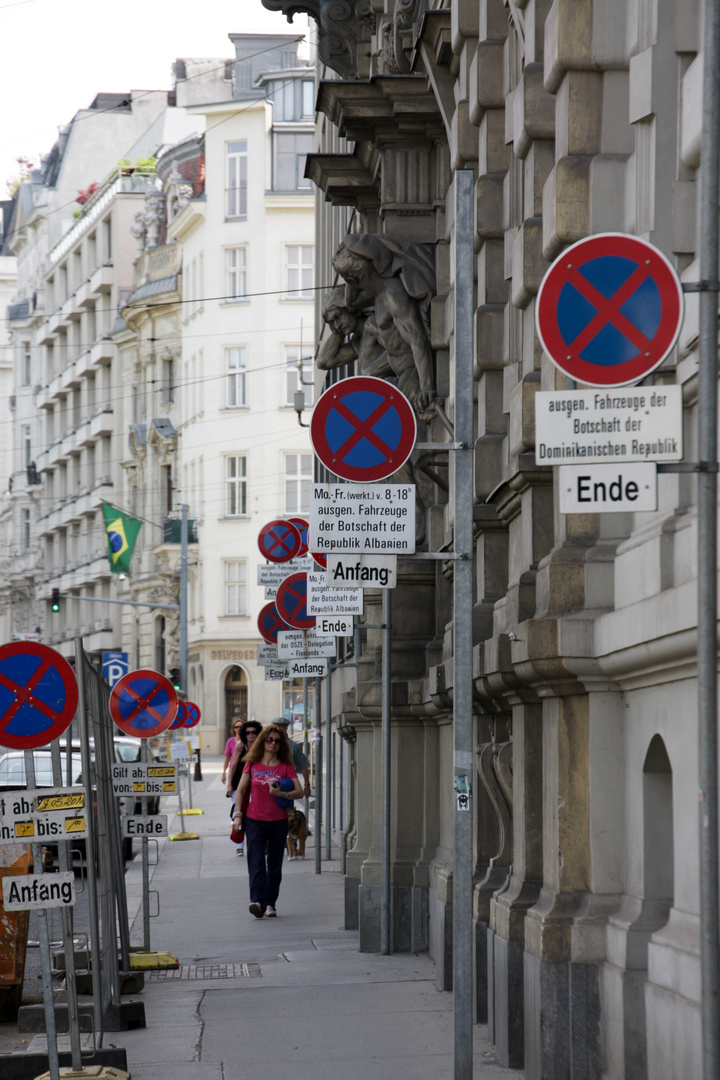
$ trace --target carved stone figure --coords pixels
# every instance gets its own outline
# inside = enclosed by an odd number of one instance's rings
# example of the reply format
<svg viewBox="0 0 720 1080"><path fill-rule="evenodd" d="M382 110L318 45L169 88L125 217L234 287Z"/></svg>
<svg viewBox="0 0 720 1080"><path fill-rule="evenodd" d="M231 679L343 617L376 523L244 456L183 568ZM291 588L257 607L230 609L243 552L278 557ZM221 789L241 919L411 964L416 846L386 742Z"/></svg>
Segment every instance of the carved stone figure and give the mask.
<svg viewBox="0 0 720 1080"><path fill-rule="evenodd" d="M317 367L324 371L356 362L356 374L388 379L416 404L408 390L414 390L417 398L419 383L411 352L405 351L399 360L389 356L379 333L374 313L361 312L348 305L345 288L337 287L328 291L323 306L323 317L332 332L324 340L317 359ZM395 483L412 483L416 485L416 541L419 546L424 543L426 532L425 510L434 502L434 489L426 468L430 454L415 451L411 458L393 477Z"/></svg>
<svg viewBox="0 0 720 1080"><path fill-rule="evenodd" d="M147 234L147 227L144 213L140 212L135 215L134 219L135 223L129 230L132 236L135 237L138 245L138 255L144 254Z"/></svg>
<svg viewBox="0 0 720 1080"><path fill-rule="evenodd" d="M346 305L349 312L373 312L366 319L364 333L373 332L385 355L388 366L397 379L397 385L409 399L421 419L428 420L434 415L433 404L437 397L435 385L433 352L430 343L430 304L435 291L434 265L430 251L423 245L399 242L381 234L347 235L333 258L333 266L346 282Z"/></svg>

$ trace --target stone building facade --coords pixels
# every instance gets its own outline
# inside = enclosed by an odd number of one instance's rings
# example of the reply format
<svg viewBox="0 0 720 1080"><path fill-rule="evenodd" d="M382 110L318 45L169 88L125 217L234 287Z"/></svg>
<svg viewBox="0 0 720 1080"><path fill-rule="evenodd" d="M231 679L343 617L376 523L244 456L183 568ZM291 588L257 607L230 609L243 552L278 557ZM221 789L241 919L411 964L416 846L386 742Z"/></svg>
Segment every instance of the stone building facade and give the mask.
<svg viewBox="0 0 720 1080"><path fill-rule="evenodd" d="M570 243L597 232L636 233L660 247L686 282L697 280L702 51L699 4L644 0L623 4L587 0L366 0L331 5L309 0L262 0L269 10L310 13L317 20L320 64L315 149L307 168L318 189L318 285L338 289L334 309L318 298L319 355L328 358L326 380L375 367L384 377L412 379L422 438L450 441L440 413L453 417L453 175L460 168L475 173L475 582L473 633L476 767L473 795L477 1021L488 1024L500 1060L534 1080L668 1080L701 1075L695 622L696 485L691 473L660 474L657 512L561 515L556 473L535 461L534 394L568 386L542 351L535 331L535 296L548 265ZM440 988L451 989L454 794L452 788L453 651L451 609L452 560L404 561L393 600L392 733L392 883L395 949L430 950ZM346 868L347 926L359 925L361 948L378 949L380 865L380 633L369 628L357 668L341 665L332 678L333 726L350 756L347 814L338 824ZM683 387L686 461L696 460L697 306L689 294L680 342L650 382ZM452 551L453 509L447 484L449 454L435 451L424 496L426 542L433 552ZM367 622L380 623L379 598L368 593ZM411 351L416 374L393 369ZM390 292L400 300L388 318Z"/></svg>

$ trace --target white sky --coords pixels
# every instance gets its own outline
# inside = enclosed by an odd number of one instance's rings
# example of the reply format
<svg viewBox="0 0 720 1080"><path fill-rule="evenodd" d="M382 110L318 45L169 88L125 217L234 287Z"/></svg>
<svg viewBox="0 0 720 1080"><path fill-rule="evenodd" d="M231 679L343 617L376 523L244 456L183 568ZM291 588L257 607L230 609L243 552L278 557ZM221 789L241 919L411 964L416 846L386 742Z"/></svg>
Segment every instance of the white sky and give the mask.
<svg viewBox="0 0 720 1080"><path fill-rule="evenodd" d="M281 13L268 12L258 0L177 0L157 3L152 0L123 0L122 4L99 0L0 0L0 40L3 46L0 67L0 198L7 198L6 181L19 173L16 158L23 155L38 163L40 154L50 151L59 130L79 109L87 107L98 93L171 88L171 65L177 57L231 57L235 54L227 35L232 32L308 33L308 19L298 15L291 26Z"/></svg>

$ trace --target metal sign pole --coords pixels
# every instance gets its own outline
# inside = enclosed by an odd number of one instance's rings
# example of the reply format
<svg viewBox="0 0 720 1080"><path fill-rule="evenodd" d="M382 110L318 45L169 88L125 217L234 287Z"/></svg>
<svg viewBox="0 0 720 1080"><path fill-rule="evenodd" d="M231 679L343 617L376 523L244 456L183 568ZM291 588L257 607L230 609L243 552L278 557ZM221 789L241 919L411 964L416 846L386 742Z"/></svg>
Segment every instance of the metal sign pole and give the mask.
<svg viewBox="0 0 720 1080"><path fill-rule="evenodd" d="M391 590L382 588L382 627L381 652L382 674L381 699L382 722L381 733L381 753L382 757L381 772L382 800L381 825L381 939L380 950L382 955L389 955L392 951L391 839L391 736L390 721L391 699Z"/></svg>
<svg viewBox="0 0 720 1080"><path fill-rule="evenodd" d="M75 963L73 908L64 906L61 910L65 964L66 993L70 1035L72 1069L78 1071L82 1068ZM51 745L51 756L54 787L72 786L71 762L69 759L66 769L66 781L63 785L62 769L59 743L55 740ZM59 841L58 846L58 867L60 872L68 872L70 868L68 854L69 841ZM89 827L90 806L85 806L85 820ZM71 738L66 740L71 747Z"/></svg>
<svg viewBox="0 0 720 1080"><path fill-rule="evenodd" d="M330 818L330 809L332 798L332 740L330 736L330 726L332 722L330 711L330 681L332 674L328 670L327 677L327 704L325 720L325 857L329 863L332 858L332 822ZM321 679L315 679L315 697L320 702L321 690ZM320 727L320 712L317 716L317 727Z"/></svg>
<svg viewBox="0 0 720 1080"><path fill-rule="evenodd" d="M145 952L150 952L150 912L149 889L149 838L144 832L141 840L142 860L142 894L143 916L143 948ZM147 765L148 759L147 739L141 739L141 762ZM143 817L148 815L148 796L143 796L141 801Z"/></svg>
<svg viewBox="0 0 720 1080"><path fill-rule="evenodd" d="M315 748L315 777L316 781L315 796L315 874L321 874L323 809L323 792L322 779L323 753L321 719L322 713L319 687L320 679L315 680L315 705L314 726Z"/></svg>
<svg viewBox="0 0 720 1080"><path fill-rule="evenodd" d="M309 761L309 743L308 720L308 683L307 678L303 678L303 719L304 737L303 746L306 759ZM309 813L309 797L305 795L304 804L304 811L307 820ZM291 724L294 717L294 705L291 692ZM317 788L317 760L316 763L315 774L316 790ZM317 807L316 809L316 820L317 818ZM317 797L316 799L316 808L317 806Z"/></svg>
<svg viewBox="0 0 720 1080"><path fill-rule="evenodd" d="M75 670L79 693L78 709L83 783L85 789L88 812L88 827L86 841L86 855L90 934L90 944L94 1025L97 1046L101 1048L104 1022L102 1002L101 971L101 952L99 922L96 847L96 820L94 812L94 801L87 707L87 692L85 674L85 656L81 638L75 638Z"/></svg>
<svg viewBox="0 0 720 1080"><path fill-rule="evenodd" d="M473 201L474 173L470 170L457 170L454 175L454 434L459 447L453 457L453 477L454 549L458 557L453 563L453 691L454 785L456 791L454 871L453 876L453 978L454 1080L471 1080L473 1068L473 1001L472 814L470 804L473 760L472 661L473 557L473 464L474 452L473 407L473 310L474 288L473 247L474 222Z"/></svg>
<svg viewBox="0 0 720 1080"><path fill-rule="evenodd" d="M41 907L37 910L39 943L41 956L43 995L50 1080L59 1080L59 1063L56 1022L52 982L52 977L47 910ZM25 750L24 754L25 768L28 789L34 790L36 786L34 755L32 750ZM40 843L32 843L33 869L35 874L43 874L42 857L42 848Z"/></svg>
<svg viewBox="0 0 720 1080"><path fill-rule="evenodd" d="M188 696L188 583L187 579L188 559L188 505L182 504L181 529L180 589L179 606L179 651L180 685L183 692Z"/></svg>
<svg viewBox="0 0 720 1080"><path fill-rule="evenodd" d="M700 468L698 475L698 749L699 753L700 917L701 1004L704 1080L715 1080L720 1074L720 901L718 843L717 606L717 491L718 469L717 440L718 352L718 204L720 196L720 176L718 156L720 141L720 5L719 0L705 0L702 139L701 146L699 258L701 289L699 302L698 453Z"/></svg>

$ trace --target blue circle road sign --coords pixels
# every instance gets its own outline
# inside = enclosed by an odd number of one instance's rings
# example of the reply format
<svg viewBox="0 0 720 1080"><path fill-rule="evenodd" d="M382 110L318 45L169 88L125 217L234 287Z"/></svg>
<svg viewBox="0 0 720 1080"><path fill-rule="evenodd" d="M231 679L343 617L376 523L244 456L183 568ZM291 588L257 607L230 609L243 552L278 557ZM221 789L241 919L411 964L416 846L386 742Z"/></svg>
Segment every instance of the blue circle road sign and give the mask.
<svg viewBox="0 0 720 1080"><path fill-rule="evenodd" d="M258 536L258 544L260 552L267 559L275 563L283 563L289 561L298 555L302 544L300 533L296 527L288 520L274 520L263 527Z"/></svg>
<svg viewBox="0 0 720 1080"><path fill-rule="evenodd" d="M573 379L591 386L610 387L627 385L639 381L660 365L673 349L679 335L684 313L682 285L671 263L655 246L637 237L624 234L607 233L588 237L572 245L557 258L543 278L536 301L536 327L543 349L556 366Z"/></svg>
<svg viewBox="0 0 720 1080"><path fill-rule="evenodd" d="M185 722L187 717L186 708L187 702L178 700L177 712L170 726L170 730L181 728L186 726Z"/></svg>
<svg viewBox="0 0 720 1080"><path fill-rule="evenodd" d="M184 722L183 726L187 728L191 728L197 725L201 718L201 711L198 705L191 701L187 701L183 703L184 718Z"/></svg>
<svg viewBox="0 0 720 1080"><path fill-rule="evenodd" d="M307 575L304 571L288 576L279 586L275 601L276 608L283 621L289 626L295 629L304 630L313 628L316 624L316 617L307 614Z"/></svg>
<svg viewBox="0 0 720 1080"><path fill-rule="evenodd" d="M33 642L14 642L0 646L0 745L13 749L31 749L49 744L66 730L74 716L78 701L78 690L74 672L64 657L45 645Z"/></svg>
<svg viewBox="0 0 720 1080"><path fill-rule="evenodd" d="M337 476L349 481L362 483L385 479L401 468L412 452L416 438L417 426L414 411L409 401L396 387L382 379L368 376L356 376L341 380L323 393L314 407L310 428L311 439L315 453L325 467Z"/></svg>
<svg viewBox="0 0 720 1080"><path fill-rule="evenodd" d="M308 549L308 534L309 524L306 519L299 517L291 517L287 519L297 529L301 539L301 546L298 552L298 558L303 557L307 555Z"/></svg>
<svg viewBox="0 0 720 1080"><path fill-rule="evenodd" d="M286 630L286 625L280 616L274 602L270 602L263 607L260 612L258 618L258 629L265 642L269 644L277 644L277 635L280 630Z"/></svg>
<svg viewBox="0 0 720 1080"><path fill-rule="evenodd" d="M109 704L111 715L117 726L126 734L141 738L155 737L172 726L178 712L178 698L172 683L163 675L153 670L137 669L122 677L113 687Z"/></svg>

